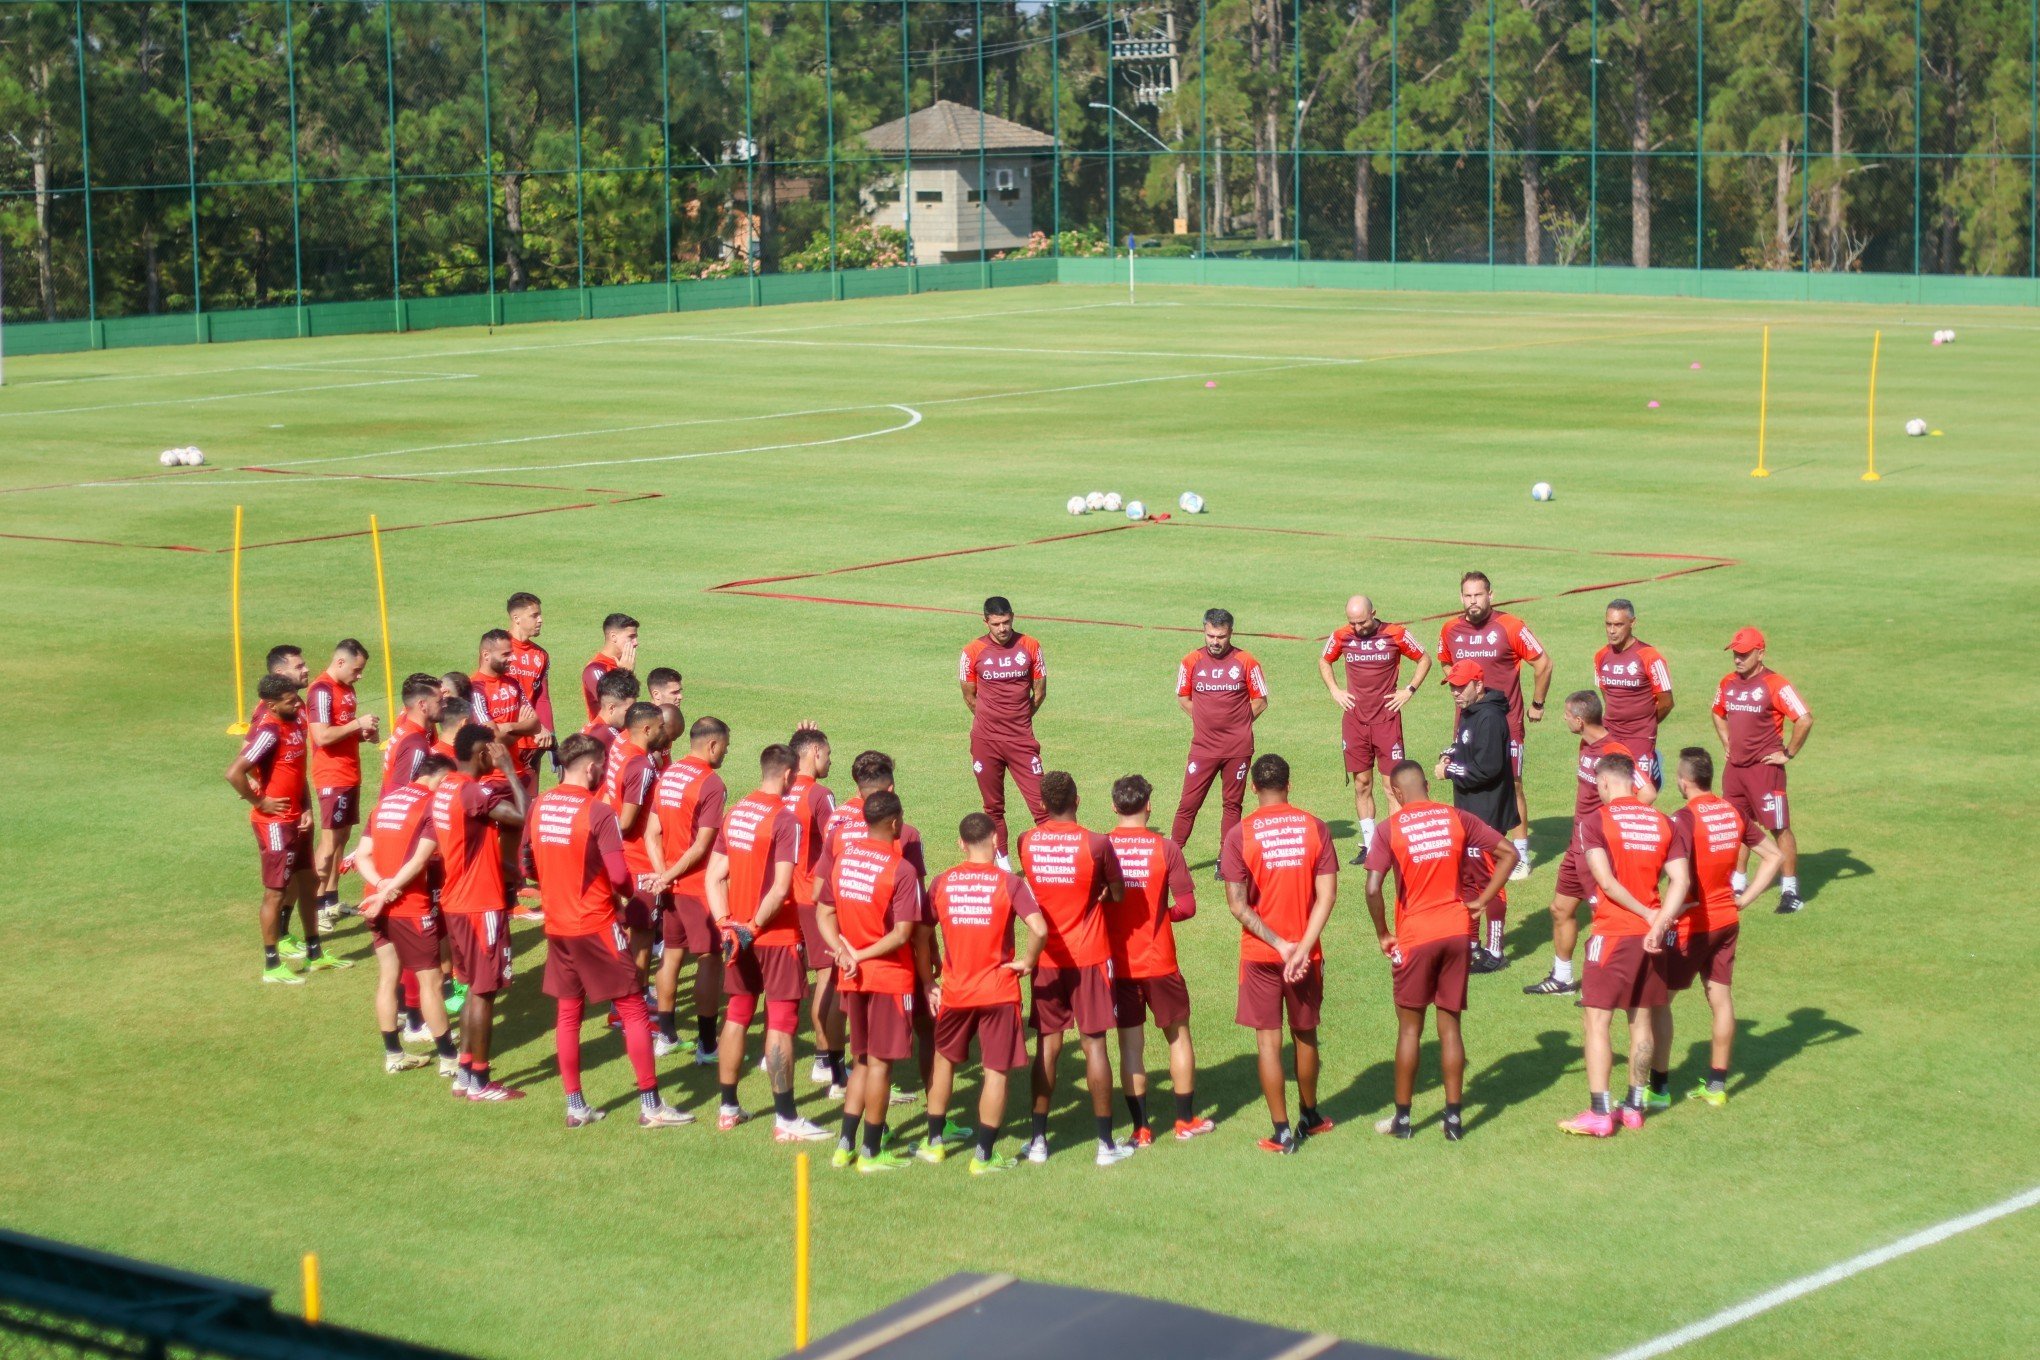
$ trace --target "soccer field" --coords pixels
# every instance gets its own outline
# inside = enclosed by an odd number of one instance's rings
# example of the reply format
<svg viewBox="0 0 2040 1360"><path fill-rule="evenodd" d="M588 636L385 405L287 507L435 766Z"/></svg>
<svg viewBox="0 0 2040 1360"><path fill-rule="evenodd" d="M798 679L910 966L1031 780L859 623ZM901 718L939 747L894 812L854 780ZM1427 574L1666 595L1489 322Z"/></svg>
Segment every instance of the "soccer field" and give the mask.
<svg viewBox="0 0 2040 1360"><path fill-rule="evenodd" d="M466 669L513 589L543 596L563 729L580 721L572 681L612 609L642 620L640 664L685 671L688 713L732 724L731 789L744 792L757 748L812 718L832 737L840 796L855 752L883 748L938 869L975 800L955 663L987 593L1010 595L1051 665L1043 761L1074 773L1098 828L1114 776L1146 772L1165 830L1189 736L1172 685L1207 605L1230 607L1275 689L1257 744L1292 761L1295 801L1329 821L1348 860L1357 828L1316 650L1355 590L1401 621L1454 611L1460 572L1480 567L1555 656L1552 715L1528 741L1535 875L1510 891L1509 971L1472 980L1466 1141L1439 1137L1436 1043L1426 1043L1415 1141L1377 1139L1367 1126L1389 1108L1394 1011L1353 868L1327 934L1324 1109L1340 1126L1293 1158L1265 1157L1250 1035L1232 1025L1238 935L1213 881L1217 799L1190 844L1201 910L1180 932L1212 1136L1095 1169L1084 1094L1066 1057L1048 1164L977 1182L958 1160L885 1178L815 1173L816 1334L966 1268L1127 1291L1443 1356L1597 1359L2040 1183L2040 1014L2022 788L2034 762L2040 322L2032 313L1614 299L1173 289L1052 287L516 328L20 359L0 392L0 554L11 624L0 675L0 960L6 964L0 1219L13 1227L294 1291L300 1253L320 1252L329 1318L487 1356L773 1356L790 1346L792 1156L764 1127L563 1130L536 926L519 926L519 980L499 1018L497 1070L536 1098L501 1108L452 1102L430 1072L382 1074L365 929L350 919L337 949L365 965L294 989L257 986L256 865L243 806L219 781L235 749L228 596L233 507L246 506L242 584L249 683L272 642L301 644L315 673L342 635L378 644L368 515L382 523L395 671ZM1618 593L1671 664L1678 698L1660 747L1714 741L1707 710L1734 629L1756 623L1819 719L1791 785L1807 911L1746 917L1736 989L1742 1023L1726 1109L1689 1102L1610 1142L1563 1138L1553 1125L1584 1104L1578 1011L1522 992L1549 960L1547 902L1571 817L1573 751L1556 700L1588 683L1606 598ZM1693 1342L1692 1358L2040 1354L2040 1214L2014 1214ZM1066 498L1097 488L1168 510L1195 489L1210 513L1156 524L1064 513ZM621 1110L632 1088L618 1040L589 1026L588 1095ZM1430 685L1405 713L1411 751L1427 762L1449 737L1450 695ZM1679 998L1675 1090L1706 1067L1703 1006ZM1871 333L1880 328L1879 484L1862 483ZM1768 480L1752 479L1763 323L1772 330ZM661 1072L674 1103L713 1108L713 1073L671 1060ZM212 466L164 472L155 453L190 443ZM806 1081L807 1038L795 1069L804 1114L835 1112ZM1150 1037L1153 1104L1166 1111L1166 1062ZM360 688L387 727L378 654ZM894 1112L894 1134L919 1137L919 1107Z"/></svg>

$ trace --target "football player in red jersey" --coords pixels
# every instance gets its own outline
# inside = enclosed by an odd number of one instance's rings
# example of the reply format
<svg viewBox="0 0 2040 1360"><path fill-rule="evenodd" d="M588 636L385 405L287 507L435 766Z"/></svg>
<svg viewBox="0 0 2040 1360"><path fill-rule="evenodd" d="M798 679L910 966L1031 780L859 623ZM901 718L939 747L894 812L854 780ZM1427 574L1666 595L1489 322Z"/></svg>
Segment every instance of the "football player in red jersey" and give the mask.
<svg viewBox="0 0 2040 1360"><path fill-rule="evenodd" d="M987 632L964 646L959 661L959 682L963 701L972 715L969 750L984 809L995 824L999 867L1009 869L1004 782L1009 772L1037 826L1046 818L1039 791L1042 769L1039 743L1032 728L1033 718L1045 702L1048 689L1046 666L1038 640L1015 629L1013 606L1005 596L991 596L982 607Z"/></svg>
<svg viewBox="0 0 2040 1360"><path fill-rule="evenodd" d="M1447 619L1440 631L1439 665L1448 673L1459 660L1473 661L1481 667L1484 688L1501 693L1507 701L1510 764L1514 783L1515 824L1509 833L1519 857L1512 878L1525 880L1530 874L1527 802L1522 779L1526 721L1541 721L1554 671L1550 657L1522 618L1495 609L1490 579L1481 571L1468 571L1461 577L1461 612ZM1520 666L1531 665L1535 690L1526 705L1521 692Z"/></svg>
<svg viewBox="0 0 2040 1360"><path fill-rule="evenodd" d="M404 1053L399 1030L404 975L408 975L419 1029L437 1048L440 1077L457 1076L458 1058L441 992L441 932L432 899L429 871L437 850L431 811L437 788L454 766L447 758L427 754L418 764L414 778L383 793L369 818L356 864L367 888L359 910L368 923L379 971L375 1011L384 1042L386 1072L399 1072L427 1064L429 1059Z"/></svg>
<svg viewBox="0 0 2040 1360"><path fill-rule="evenodd" d="M282 960L286 952L306 958L308 972L352 965L323 955L312 900L314 880L310 836L312 822L306 764L307 738L299 682L272 672L258 682L259 708L241 749L224 773L225 780L251 808L250 819L260 854L263 893L259 916L264 949L263 982L298 984L303 980ZM281 929L290 903L296 903L306 939L294 950Z"/></svg>
<svg viewBox="0 0 2040 1360"><path fill-rule="evenodd" d="M373 746L379 732L377 715L358 712L355 687L369 659L366 647L349 637L336 644L330 664L312 684L307 694L310 780L316 802L317 824L314 852L317 907L322 931L333 929L342 914L337 886L351 830L360 823L362 774L359 751L364 740Z"/></svg>
<svg viewBox="0 0 2040 1360"><path fill-rule="evenodd" d="M1765 665L1766 641L1760 630L1747 626L1737 632L1726 649L1733 653L1733 669L1720 681L1712 710L1715 729L1727 755L1722 794L1747 819L1772 832L1783 855L1778 914L1793 914L1804 907L1797 879L1797 846L1786 799L1786 766L1802 752L1815 718L1792 682ZM1739 861L1736 891L1742 891L1741 873L1748 860L1746 852ZM1789 742L1782 736L1785 722L1793 724Z"/></svg>
<svg viewBox="0 0 2040 1360"><path fill-rule="evenodd" d="M599 710L597 688L602 676L615 669L630 669L634 667L638 644L639 622L625 613L612 613L605 617L602 627L604 638L603 645L584 667L581 676L581 686L588 719L595 719Z"/></svg>
<svg viewBox="0 0 2040 1360"><path fill-rule="evenodd" d="M535 777L538 753L553 750L556 740L556 725L551 694L549 653L535 641L543 629L542 605L538 596L522 591L511 594L505 606L512 648L509 672L538 718L538 728L527 740L520 754L519 769L529 768ZM535 782L527 784L527 792L535 795Z"/></svg>
<svg viewBox="0 0 2040 1360"><path fill-rule="evenodd" d="M1328 637L1319 657L1320 676L1342 713L1342 750L1345 767L1354 783L1356 812L1360 826L1359 845L1352 863L1362 863L1373 834L1378 807L1373 789L1377 770L1386 784L1388 772L1405 756L1402 717L1404 706L1418 693L1433 660L1404 626L1380 620L1370 597L1355 594L1346 604L1347 623ZM1406 686L1399 679L1404 658L1416 663ZM1384 788L1391 812L1396 807L1393 786ZM1333 668L1342 660L1345 674L1342 681Z"/></svg>
<svg viewBox="0 0 2040 1360"><path fill-rule="evenodd" d="M1179 705L1193 726L1180 797L1170 835L1179 847L1186 846L1198 813L1214 781L1220 783L1221 809L1220 832L1221 842L1241 818L1248 768L1254 753L1253 726L1268 707L1271 694L1261 665L1252 655L1233 646L1234 615L1223 608L1211 608L1203 616L1204 645L1180 661L1176 686Z"/></svg>

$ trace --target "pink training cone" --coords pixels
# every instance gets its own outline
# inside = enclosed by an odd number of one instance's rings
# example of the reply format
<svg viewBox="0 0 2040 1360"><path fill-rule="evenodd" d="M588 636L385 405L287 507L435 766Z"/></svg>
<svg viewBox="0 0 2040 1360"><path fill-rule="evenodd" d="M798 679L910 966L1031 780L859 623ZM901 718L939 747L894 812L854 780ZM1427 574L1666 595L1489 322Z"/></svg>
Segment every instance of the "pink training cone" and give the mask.
<svg viewBox="0 0 2040 1360"><path fill-rule="evenodd" d="M1653 400L1647 403L1647 409L1655 410L1660 408L1660 402Z"/></svg>
<svg viewBox="0 0 2040 1360"><path fill-rule="evenodd" d="M1214 389L1218 387L1218 383L1214 380L1208 380L1205 384L1206 389Z"/></svg>
<svg viewBox="0 0 2040 1360"><path fill-rule="evenodd" d="M1700 362L1696 361L1690 364L1690 369L1695 371L1702 370L1702 365Z"/></svg>

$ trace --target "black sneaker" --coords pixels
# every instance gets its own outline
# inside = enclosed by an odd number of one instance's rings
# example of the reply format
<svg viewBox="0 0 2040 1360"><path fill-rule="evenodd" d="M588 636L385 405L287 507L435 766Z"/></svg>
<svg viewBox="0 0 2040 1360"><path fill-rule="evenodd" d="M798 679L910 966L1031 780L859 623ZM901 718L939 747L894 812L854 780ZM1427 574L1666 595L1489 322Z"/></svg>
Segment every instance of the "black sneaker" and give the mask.
<svg viewBox="0 0 2040 1360"><path fill-rule="evenodd" d="M1529 995L1560 995L1579 992L1580 984L1577 979L1570 981L1561 981L1553 974L1548 974L1542 980L1524 987L1523 992Z"/></svg>
<svg viewBox="0 0 2040 1360"><path fill-rule="evenodd" d="M1448 1115L1444 1118L1443 1133L1446 1140L1454 1142L1462 1140L1464 1133L1463 1122L1460 1117Z"/></svg>
<svg viewBox="0 0 2040 1360"><path fill-rule="evenodd" d="M1509 966L1509 961L1505 955L1493 952L1477 945L1473 947L1469 965L1469 971L1476 974L1486 974L1501 971Z"/></svg>
<svg viewBox="0 0 2040 1360"><path fill-rule="evenodd" d="M1354 866L1363 866L1365 862L1367 853L1367 846L1363 843L1356 851L1349 863Z"/></svg>
<svg viewBox="0 0 2040 1360"><path fill-rule="evenodd" d="M1805 904L1804 900L1798 892L1790 890L1781 891L1780 899L1775 909L1775 914L1794 914L1802 910Z"/></svg>

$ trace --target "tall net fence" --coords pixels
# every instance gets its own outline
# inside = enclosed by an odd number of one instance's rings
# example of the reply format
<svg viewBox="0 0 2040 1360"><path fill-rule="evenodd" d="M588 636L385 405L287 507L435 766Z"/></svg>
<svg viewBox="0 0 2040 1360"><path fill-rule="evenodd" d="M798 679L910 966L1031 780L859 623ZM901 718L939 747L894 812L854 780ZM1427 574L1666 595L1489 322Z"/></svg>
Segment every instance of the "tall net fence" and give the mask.
<svg viewBox="0 0 2040 1360"><path fill-rule="evenodd" d="M1144 253L1204 257L2040 277L2035 205L2040 205L2040 0L1064 0L0 0L0 257L7 322L189 316L334 303L411 303L423 314L439 299L571 294L687 281L1110 252L1136 234Z"/></svg>

